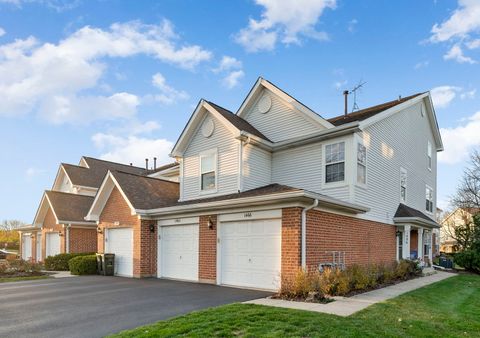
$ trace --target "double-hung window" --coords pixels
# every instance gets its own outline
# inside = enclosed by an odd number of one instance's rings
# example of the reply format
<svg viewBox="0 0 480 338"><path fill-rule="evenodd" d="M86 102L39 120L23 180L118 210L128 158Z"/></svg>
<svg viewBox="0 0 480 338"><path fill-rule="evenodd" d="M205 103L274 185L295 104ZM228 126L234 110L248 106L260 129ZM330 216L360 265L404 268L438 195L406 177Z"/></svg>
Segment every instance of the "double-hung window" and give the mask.
<svg viewBox="0 0 480 338"><path fill-rule="evenodd" d="M217 165L217 155L215 151L210 151L200 155L200 162L201 190L204 191L214 190L216 187Z"/></svg>
<svg viewBox="0 0 480 338"><path fill-rule="evenodd" d="M432 168L432 145L429 140L427 144L427 161L428 169L431 170Z"/></svg>
<svg viewBox="0 0 480 338"><path fill-rule="evenodd" d="M340 142L338 143L330 144L325 146L325 161L326 165L325 172L325 182L328 183L343 181L345 180L345 142Z"/></svg>
<svg viewBox="0 0 480 338"><path fill-rule="evenodd" d="M358 142L357 149L357 183L366 184L366 147Z"/></svg>
<svg viewBox="0 0 480 338"><path fill-rule="evenodd" d="M406 202L407 194L407 171L403 168L401 168L400 171L400 198L401 202Z"/></svg>
<svg viewBox="0 0 480 338"><path fill-rule="evenodd" d="M426 186L426 209L428 212L433 213L433 189L428 186Z"/></svg>

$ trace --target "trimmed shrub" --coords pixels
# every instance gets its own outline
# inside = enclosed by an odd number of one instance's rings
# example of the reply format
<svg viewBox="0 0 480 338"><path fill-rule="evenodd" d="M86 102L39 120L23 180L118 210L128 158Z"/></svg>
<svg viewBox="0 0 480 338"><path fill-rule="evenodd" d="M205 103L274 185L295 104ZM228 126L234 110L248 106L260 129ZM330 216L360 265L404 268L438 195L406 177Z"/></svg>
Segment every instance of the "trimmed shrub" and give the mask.
<svg viewBox="0 0 480 338"><path fill-rule="evenodd" d="M92 275L97 274L97 264L96 255L85 255L79 256L73 258L69 260L69 268L72 275Z"/></svg>
<svg viewBox="0 0 480 338"><path fill-rule="evenodd" d="M454 259L455 263L465 268L466 270L477 273L480 273L480 252L478 252L474 250L464 250L464 251L457 253L454 255Z"/></svg>
<svg viewBox="0 0 480 338"><path fill-rule="evenodd" d="M82 256L91 255L95 253L63 253L54 256L50 256L45 259L45 269L49 271L69 271L69 260L75 257Z"/></svg>

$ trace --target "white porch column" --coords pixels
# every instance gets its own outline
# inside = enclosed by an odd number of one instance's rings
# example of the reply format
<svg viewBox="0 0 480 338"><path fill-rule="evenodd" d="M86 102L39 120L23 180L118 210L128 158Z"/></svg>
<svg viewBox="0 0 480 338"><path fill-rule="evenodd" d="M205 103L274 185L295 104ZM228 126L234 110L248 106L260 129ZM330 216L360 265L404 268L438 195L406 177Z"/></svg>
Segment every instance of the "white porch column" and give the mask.
<svg viewBox="0 0 480 338"><path fill-rule="evenodd" d="M429 250L428 254L429 260L429 265L432 266L433 264L433 250L432 246L433 242L433 231L430 230L428 233L429 239L429 247L428 245Z"/></svg>
<svg viewBox="0 0 480 338"><path fill-rule="evenodd" d="M404 227L402 239L402 258L405 259L410 259L410 236L411 226L409 225L404 225Z"/></svg>
<svg viewBox="0 0 480 338"><path fill-rule="evenodd" d="M424 231L423 228L419 228L417 229L418 235L418 245L417 254L418 258L423 260L424 256L423 258L423 235Z"/></svg>

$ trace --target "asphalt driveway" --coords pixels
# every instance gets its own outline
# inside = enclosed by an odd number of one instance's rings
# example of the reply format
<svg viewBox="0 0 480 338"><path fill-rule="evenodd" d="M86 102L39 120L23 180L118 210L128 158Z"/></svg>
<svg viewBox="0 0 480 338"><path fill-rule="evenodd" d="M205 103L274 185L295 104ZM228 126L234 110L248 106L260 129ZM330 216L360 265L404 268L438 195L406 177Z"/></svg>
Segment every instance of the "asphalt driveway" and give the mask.
<svg viewBox="0 0 480 338"><path fill-rule="evenodd" d="M53 279L0 284L0 337L98 337L187 313L192 311L225 304L249 300L267 296L266 292L223 287L212 285L153 279L144 279L140 280L116 277L89 276L85 277Z"/></svg>

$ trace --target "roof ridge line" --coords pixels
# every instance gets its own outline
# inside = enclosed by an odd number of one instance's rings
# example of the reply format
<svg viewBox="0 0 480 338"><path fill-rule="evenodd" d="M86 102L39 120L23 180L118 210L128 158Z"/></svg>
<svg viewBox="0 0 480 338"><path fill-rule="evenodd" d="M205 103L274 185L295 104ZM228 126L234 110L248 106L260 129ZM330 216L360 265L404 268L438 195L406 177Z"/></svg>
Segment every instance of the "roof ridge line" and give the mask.
<svg viewBox="0 0 480 338"><path fill-rule="evenodd" d="M112 173L118 173L123 174L130 175L142 178L152 179L153 180L162 181L170 183L179 184L179 182L175 182L164 179L153 177L146 175L140 175L126 172L119 170L108 170Z"/></svg>

